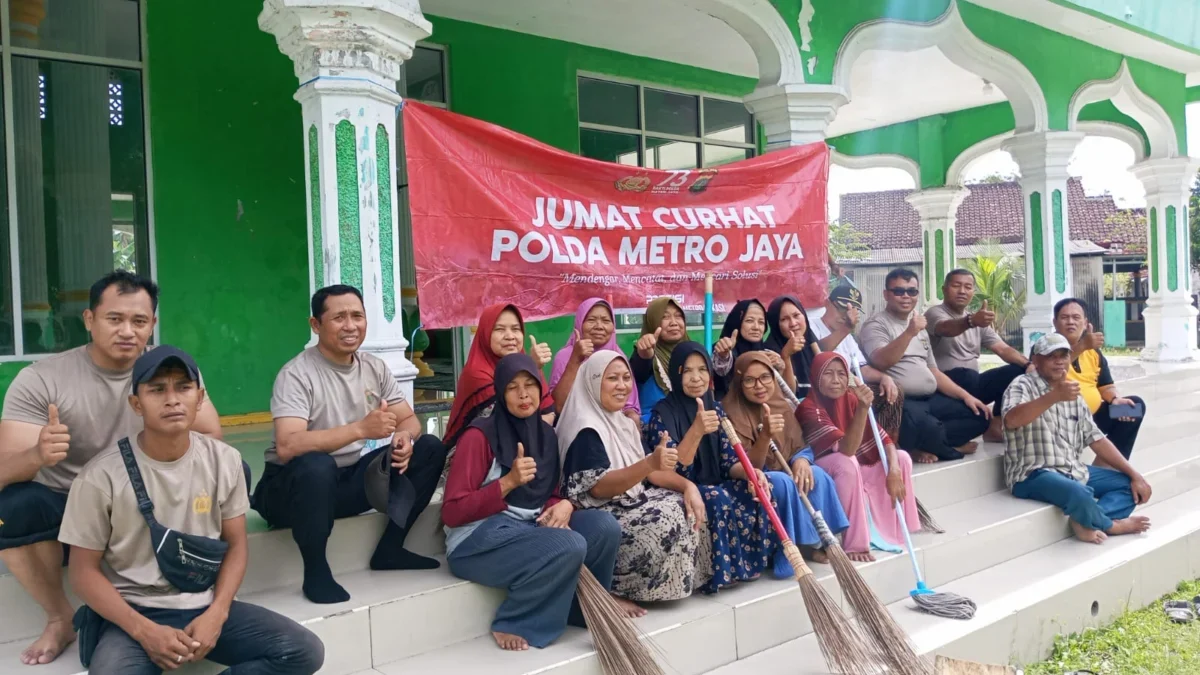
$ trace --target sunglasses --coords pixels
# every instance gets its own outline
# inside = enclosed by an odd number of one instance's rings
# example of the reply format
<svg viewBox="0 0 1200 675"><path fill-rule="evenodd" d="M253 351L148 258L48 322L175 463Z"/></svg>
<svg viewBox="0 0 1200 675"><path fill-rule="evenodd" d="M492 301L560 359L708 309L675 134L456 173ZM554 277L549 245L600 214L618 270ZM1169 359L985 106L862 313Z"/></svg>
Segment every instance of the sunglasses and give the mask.
<svg viewBox="0 0 1200 675"><path fill-rule="evenodd" d="M905 288L896 287L887 289L889 292L898 297L902 297L906 295L912 297L917 297L920 293L920 289L911 287Z"/></svg>

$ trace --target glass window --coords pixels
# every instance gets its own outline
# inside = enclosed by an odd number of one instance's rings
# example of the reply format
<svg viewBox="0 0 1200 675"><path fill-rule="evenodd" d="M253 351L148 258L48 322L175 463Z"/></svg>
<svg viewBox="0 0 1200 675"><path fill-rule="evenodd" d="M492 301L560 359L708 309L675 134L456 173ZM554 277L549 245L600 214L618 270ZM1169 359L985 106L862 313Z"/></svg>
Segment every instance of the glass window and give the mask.
<svg viewBox="0 0 1200 675"><path fill-rule="evenodd" d="M404 63L402 79L405 85L399 90L408 98L429 103L447 103L445 81L444 51L438 49L423 47L416 47L410 60Z"/></svg>
<svg viewBox="0 0 1200 675"><path fill-rule="evenodd" d="M698 97L647 88L644 93L645 101L646 131L694 137L698 135L699 122L698 107Z"/></svg>
<svg viewBox="0 0 1200 675"><path fill-rule="evenodd" d="M89 56L140 61L140 22L138 1L132 0L9 0L12 41L15 46Z"/></svg>
<svg viewBox="0 0 1200 675"><path fill-rule="evenodd" d="M636 129L640 128L638 110L638 94L636 86L580 77L578 85L579 93L580 121L590 123Z"/></svg>
<svg viewBox="0 0 1200 675"><path fill-rule="evenodd" d="M13 278L11 262L12 258L9 231L10 222L7 189L7 164L0 161L0 355L9 356L15 354L15 341L12 280ZM7 149L4 145L4 122L0 119L0 159L6 156ZM35 81L31 83L34 105L32 109L35 115L37 111L36 102L37 90Z"/></svg>
<svg viewBox="0 0 1200 675"><path fill-rule="evenodd" d="M77 63L13 57L14 135L17 176L18 239L20 243L22 317L25 353L48 353L86 343L81 313L87 306L89 286L98 278L118 267L146 273L149 268L146 174L140 71ZM46 92L45 119L39 119L39 74L44 76ZM120 122L114 120L113 91L119 92Z"/></svg>
<svg viewBox="0 0 1200 675"><path fill-rule="evenodd" d="M755 156L756 151L757 127L753 117L741 102L630 84L606 81L590 77L579 77L580 154L587 157L617 163L670 170L679 170L724 164Z"/></svg>

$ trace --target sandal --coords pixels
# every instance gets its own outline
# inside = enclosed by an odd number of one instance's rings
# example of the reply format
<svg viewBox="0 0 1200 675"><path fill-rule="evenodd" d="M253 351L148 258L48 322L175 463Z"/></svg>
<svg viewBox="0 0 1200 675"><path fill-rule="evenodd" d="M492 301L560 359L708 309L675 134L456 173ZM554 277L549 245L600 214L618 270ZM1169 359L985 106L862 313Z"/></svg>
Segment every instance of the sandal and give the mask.
<svg viewBox="0 0 1200 675"><path fill-rule="evenodd" d="M1163 606L1164 611L1171 620L1176 623L1190 623L1196 619L1196 611L1192 603L1185 601L1173 600L1171 601L1165 601Z"/></svg>

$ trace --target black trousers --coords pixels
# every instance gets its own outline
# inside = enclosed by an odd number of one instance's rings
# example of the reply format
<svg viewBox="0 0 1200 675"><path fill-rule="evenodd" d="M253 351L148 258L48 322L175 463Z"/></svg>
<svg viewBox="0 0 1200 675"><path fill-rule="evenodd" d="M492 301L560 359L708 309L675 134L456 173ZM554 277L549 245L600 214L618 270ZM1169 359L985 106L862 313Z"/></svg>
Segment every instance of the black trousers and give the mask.
<svg viewBox="0 0 1200 675"><path fill-rule="evenodd" d="M1112 419L1109 412L1110 404L1103 401L1093 417L1096 424L1107 436L1117 449L1125 458L1129 459L1144 417L1128 422ZM1145 406L1145 402L1139 396L1128 396L1127 398L1135 402L1141 406Z"/></svg>
<svg viewBox="0 0 1200 675"><path fill-rule="evenodd" d="M1004 392L1014 379L1025 373L1025 368L1017 365L1008 364L1002 367L995 368L982 372L976 371L969 368L955 368L944 372L957 385L985 404L993 404L993 415L1000 416Z"/></svg>
<svg viewBox="0 0 1200 675"><path fill-rule="evenodd" d="M331 454L312 452L298 456L284 465L267 464L255 492L254 507L273 528L292 528L293 538L302 549L308 546L323 546L330 535L334 519L354 516L370 509L365 488L365 473L373 459L380 453L391 452L390 444L361 457L355 465L338 468ZM436 488L445 463L447 453L439 438L432 435L423 435L414 442L413 456L405 473L417 492L407 523L401 524L408 530L428 504Z"/></svg>
<svg viewBox="0 0 1200 675"><path fill-rule="evenodd" d="M955 448L985 433L990 423L985 416L977 414L962 402L936 392L928 397L905 396L898 444L902 449L928 452L943 460L961 459L964 455Z"/></svg>

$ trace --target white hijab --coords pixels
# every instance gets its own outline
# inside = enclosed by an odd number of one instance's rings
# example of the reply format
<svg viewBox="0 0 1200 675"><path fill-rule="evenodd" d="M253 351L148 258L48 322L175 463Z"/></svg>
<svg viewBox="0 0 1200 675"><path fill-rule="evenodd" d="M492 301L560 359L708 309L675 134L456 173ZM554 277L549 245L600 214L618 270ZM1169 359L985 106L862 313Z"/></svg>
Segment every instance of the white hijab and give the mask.
<svg viewBox="0 0 1200 675"><path fill-rule="evenodd" d="M571 444L583 429L591 429L597 433L604 447L610 463L609 470L617 470L629 467L645 458L638 427L635 422L620 411L612 412L605 409L601 402L601 391L604 374L609 365L618 358L630 364L623 354L609 350L600 350L593 353L580 367L561 414L556 430L561 461L565 462L566 453ZM623 494L633 499L639 497L645 489L644 483L638 483ZM611 500L594 500L595 504L584 505L599 506Z"/></svg>

